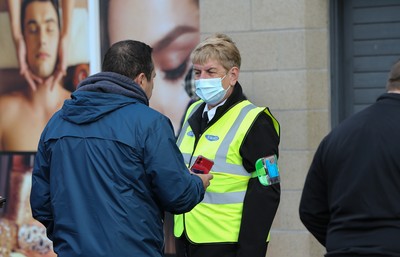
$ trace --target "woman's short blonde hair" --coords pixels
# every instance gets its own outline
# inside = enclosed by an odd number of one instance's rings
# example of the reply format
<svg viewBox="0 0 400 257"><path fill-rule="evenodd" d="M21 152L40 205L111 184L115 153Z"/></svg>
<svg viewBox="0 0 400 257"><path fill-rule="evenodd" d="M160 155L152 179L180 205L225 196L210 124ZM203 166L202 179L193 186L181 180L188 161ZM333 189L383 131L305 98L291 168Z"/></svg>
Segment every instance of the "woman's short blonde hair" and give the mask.
<svg viewBox="0 0 400 257"><path fill-rule="evenodd" d="M227 71L234 67L240 68L241 62L241 58L240 53L238 49L235 44L230 37L224 34L218 33L207 38L196 46L196 47L192 52L191 57L192 63L197 64L202 64L206 63L210 59L218 61Z"/></svg>

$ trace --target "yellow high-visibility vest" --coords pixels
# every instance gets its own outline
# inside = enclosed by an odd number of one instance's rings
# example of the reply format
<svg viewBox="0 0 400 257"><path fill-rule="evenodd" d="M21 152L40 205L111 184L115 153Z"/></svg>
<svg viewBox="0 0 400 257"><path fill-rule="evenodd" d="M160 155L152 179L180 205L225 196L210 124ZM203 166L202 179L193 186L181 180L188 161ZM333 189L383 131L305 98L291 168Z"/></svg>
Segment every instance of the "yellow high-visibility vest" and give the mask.
<svg viewBox="0 0 400 257"><path fill-rule="evenodd" d="M190 116L198 107L203 102L200 100L189 107L185 119L180 135L177 142L187 166L191 158L195 159L198 155L202 155L214 161L214 165L210 171L214 177L205 194L203 201L188 213L174 216L174 235L179 238L185 230L189 240L195 243L217 243L222 242L226 243L238 241L243 206L243 202L247 187L251 174L246 171L242 164L242 158L239 152L240 147L247 133L258 116L263 111L269 115L272 119L276 130L279 136L279 124L269 111L268 108L258 107L246 100L239 103L234 106L215 123L206 130L201 136L195 149L194 150L195 138L193 132L187 121Z"/></svg>

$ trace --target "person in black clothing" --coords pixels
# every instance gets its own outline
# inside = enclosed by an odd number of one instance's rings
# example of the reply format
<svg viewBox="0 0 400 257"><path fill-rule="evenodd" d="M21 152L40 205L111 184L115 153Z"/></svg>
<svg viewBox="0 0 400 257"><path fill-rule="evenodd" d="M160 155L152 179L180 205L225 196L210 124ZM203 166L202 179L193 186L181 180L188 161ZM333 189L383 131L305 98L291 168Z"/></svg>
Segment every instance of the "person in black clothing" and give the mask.
<svg viewBox="0 0 400 257"><path fill-rule="evenodd" d="M279 124L266 107L257 107L247 100L238 81L241 61L240 53L231 38L223 34L216 34L201 42L193 51L191 57L193 63L195 90L201 100L194 103L188 108L177 143L184 156L186 164L190 167L194 162L197 156L202 155L214 161L214 165L211 170L214 177L211 189L206 191L205 199L190 212L175 216L174 234L177 238L176 243L177 257L265 257L269 239L269 232L280 201L280 183L265 186L260 183L257 177L253 177L256 161L261 158L279 154L278 148L280 140ZM205 128L201 127L203 117L207 118Z"/></svg>
<svg viewBox="0 0 400 257"><path fill-rule="evenodd" d="M400 256L400 245L398 241L400 237L400 157L400 137L398 133L400 129L400 60L392 67L387 84L387 92L380 96L375 103L344 121L329 133L321 142L316 152L306 178L299 208L300 219L313 236L327 249L326 257L353 256Z"/></svg>

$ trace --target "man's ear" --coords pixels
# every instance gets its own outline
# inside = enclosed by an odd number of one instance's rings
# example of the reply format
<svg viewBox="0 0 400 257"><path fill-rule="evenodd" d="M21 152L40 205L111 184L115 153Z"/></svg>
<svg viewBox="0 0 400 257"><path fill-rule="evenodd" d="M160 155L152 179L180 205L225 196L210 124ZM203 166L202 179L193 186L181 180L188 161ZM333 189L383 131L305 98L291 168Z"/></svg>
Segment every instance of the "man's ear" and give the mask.
<svg viewBox="0 0 400 257"><path fill-rule="evenodd" d="M147 85L147 79L144 73L140 73L134 80L138 85L142 87L143 90L145 90L145 86Z"/></svg>

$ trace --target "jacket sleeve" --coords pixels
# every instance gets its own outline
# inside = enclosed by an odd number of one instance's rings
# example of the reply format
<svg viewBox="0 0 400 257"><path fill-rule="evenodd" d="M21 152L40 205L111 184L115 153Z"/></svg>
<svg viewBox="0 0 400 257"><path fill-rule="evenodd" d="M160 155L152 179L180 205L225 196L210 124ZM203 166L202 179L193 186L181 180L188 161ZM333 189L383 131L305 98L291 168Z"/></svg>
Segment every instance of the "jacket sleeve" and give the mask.
<svg viewBox="0 0 400 257"><path fill-rule="evenodd" d="M267 238L273 222L280 200L280 184L276 184L269 186L263 186L258 180L258 178L250 178L249 183L244 200L242 218L238 242L239 246L237 257L244 257L248 256L257 257L265 257L267 248ZM240 150L243 160L244 168L249 172L255 171L255 163L259 158L269 156L275 154L278 156L279 136L276 132L273 125L272 120L267 114L261 113L251 128Z"/></svg>
<svg viewBox="0 0 400 257"><path fill-rule="evenodd" d="M171 122L166 117L162 117L154 123L145 140L145 151L144 156L146 172L149 177L152 184L152 189L164 210L174 214L178 214L190 211L197 204L203 199L205 192L202 181L199 177L190 173L184 162L183 156L176 144Z"/></svg>
<svg viewBox="0 0 400 257"><path fill-rule="evenodd" d="M52 240L53 226L54 226L52 208L51 209L50 188L49 181L50 177L49 170L49 163L45 153L45 149L42 138L39 143L38 150L36 154L32 176L32 184L30 197L30 201L32 212L33 217L40 222L45 226L47 230L47 234L48 238Z"/></svg>
<svg viewBox="0 0 400 257"><path fill-rule="evenodd" d="M324 139L316 152L306 178L300 202L299 211L300 218L302 222L312 235L325 247L327 227L330 219L329 212L329 208L327 194L327 187L323 173L323 167L321 163L321 155Z"/></svg>

